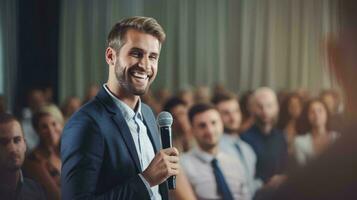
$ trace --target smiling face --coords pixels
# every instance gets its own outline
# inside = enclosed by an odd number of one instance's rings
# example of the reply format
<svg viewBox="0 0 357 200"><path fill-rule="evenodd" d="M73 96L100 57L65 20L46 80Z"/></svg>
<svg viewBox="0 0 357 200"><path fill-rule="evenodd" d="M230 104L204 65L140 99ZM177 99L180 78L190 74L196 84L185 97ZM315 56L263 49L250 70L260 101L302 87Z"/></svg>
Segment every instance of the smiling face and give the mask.
<svg viewBox="0 0 357 200"><path fill-rule="evenodd" d="M37 130L38 133L42 142L47 146L55 146L59 145L60 140L60 136L62 132L63 128L63 125L51 115L47 114L49 115L43 115L39 120Z"/></svg>
<svg viewBox="0 0 357 200"><path fill-rule="evenodd" d="M160 44L159 40L155 37L149 34L144 33L133 29L129 29L126 33L125 42L117 54L114 67L116 80L120 88L124 90L127 93L135 95L143 95L148 89L150 85L156 77L160 50Z"/></svg>
<svg viewBox="0 0 357 200"><path fill-rule="evenodd" d="M17 121L11 121L0 125L0 170L11 171L15 171L20 169L24 161L25 156L26 146L23 135L20 125Z"/></svg>

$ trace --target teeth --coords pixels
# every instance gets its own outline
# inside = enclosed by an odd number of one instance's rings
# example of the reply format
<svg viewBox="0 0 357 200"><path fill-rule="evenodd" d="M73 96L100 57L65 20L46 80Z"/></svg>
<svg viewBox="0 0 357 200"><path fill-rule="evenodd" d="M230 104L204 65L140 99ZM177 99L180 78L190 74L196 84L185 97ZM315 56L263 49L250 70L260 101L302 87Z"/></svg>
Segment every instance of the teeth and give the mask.
<svg viewBox="0 0 357 200"><path fill-rule="evenodd" d="M149 77L148 74L144 73L140 73L140 72L135 71L132 73L132 77L133 76L137 78L143 79L147 79Z"/></svg>

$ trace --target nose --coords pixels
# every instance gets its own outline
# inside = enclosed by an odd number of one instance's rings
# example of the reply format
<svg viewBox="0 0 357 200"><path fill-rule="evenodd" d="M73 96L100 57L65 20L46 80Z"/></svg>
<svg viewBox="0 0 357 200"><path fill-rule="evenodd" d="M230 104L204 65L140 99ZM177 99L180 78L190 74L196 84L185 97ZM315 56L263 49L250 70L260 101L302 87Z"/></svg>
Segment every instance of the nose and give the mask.
<svg viewBox="0 0 357 200"><path fill-rule="evenodd" d="M9 142L6 148L9 153L12 153L16 152L16 144L13 142Z"/></svg>
<svg viewBox="0 0 357 200"><path fill-rule="evenodd" d="M145 69L143 70L147 70L149 62L149 58L147 56L143 56L139 61L138 65L139 67Z"/></svg>

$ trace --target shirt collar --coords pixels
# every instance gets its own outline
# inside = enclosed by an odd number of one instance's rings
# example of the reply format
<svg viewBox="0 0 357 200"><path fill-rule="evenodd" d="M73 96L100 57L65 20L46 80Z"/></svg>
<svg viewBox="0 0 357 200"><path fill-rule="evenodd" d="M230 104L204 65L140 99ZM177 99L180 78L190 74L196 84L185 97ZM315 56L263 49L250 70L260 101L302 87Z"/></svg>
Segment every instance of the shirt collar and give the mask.
<svg viewBox="0 0 357 200"><path fill-rule="evenodd" d="M211 163L214 158L219 158L221 154L221 152L217 152L219 153L215 156L206 152L205 152L198 147L194 147L193 149L193 153L197 158L206 163Z"/></svg>
<svg viewBox="0 0 357 200"><path fill-rule="evenodd" d="M104 84L103 86L105 90L110 96L123 115L126 120L131 120L135 118L138 118L142 120L141 106L141 102L140 97L136 107L135 105L135 110L131 109L128 105L119 99L111 92L107 86L107 84Z"/></svg>
<svg viewBox="0 0 357 200"><path fill-rule="evenodd" d="M234 142L235 141L240 139L239 135L237 134L233 134L223 133L221 137L223 137L229 140L230 141Z"/></svg>

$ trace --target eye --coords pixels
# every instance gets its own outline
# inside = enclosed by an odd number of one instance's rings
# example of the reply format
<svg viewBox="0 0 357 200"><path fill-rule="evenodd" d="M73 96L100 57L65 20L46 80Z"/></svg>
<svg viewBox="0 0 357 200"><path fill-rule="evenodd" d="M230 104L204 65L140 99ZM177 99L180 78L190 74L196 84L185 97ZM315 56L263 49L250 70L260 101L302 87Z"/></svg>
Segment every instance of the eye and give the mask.
<svg viewBox="0 0 357 200"><path fill-rule="evenodd" d="M157 60L158 56L156 55L151 55L148 57L152 60Z"/></svg>
<svg viewBox="0 0 357 200"><path fill-rule="evenodd" d="M138 58L142 57L142 53L138 51L132 51L131 53L130 51L130 56L137 58Z"/></svg>
<svg viewBox="0 0 357 200"><path fill-rule="evenodd" d="M17 144L21 142L22 138L19 136L14 138L14 143Z"/></svg>

